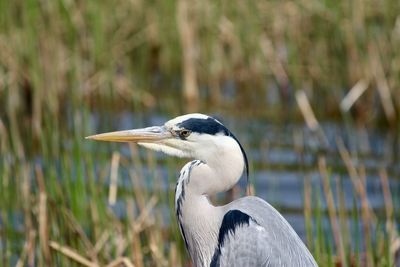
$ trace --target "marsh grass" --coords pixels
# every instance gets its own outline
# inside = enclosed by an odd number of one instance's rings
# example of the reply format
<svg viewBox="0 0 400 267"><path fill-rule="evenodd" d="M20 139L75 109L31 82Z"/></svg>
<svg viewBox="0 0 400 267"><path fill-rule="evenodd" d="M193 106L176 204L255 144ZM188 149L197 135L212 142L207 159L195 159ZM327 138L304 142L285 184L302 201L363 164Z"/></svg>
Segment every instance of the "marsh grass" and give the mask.
<svg viewBox="0 0 400 267"><path fill-rule="evenodd" d="M189 261L174 220L173 203L173 187L178 166L177 161L165 160L168 179L164 181L154 154L141 152L134 146L122 151L116 144L102 145L84 141L83 137L95 132L108 131L114 127L115 113L127 109L137 112L181 113L194 107L211 112L225 111L243 118L255 116L281 122L290 117L301 119L303 104L298 109L293 100L300 95L315 114L303 116L318 133L315 138L322 142L324 137L315 118L336 119L351 127L384 127L393 139L393 152L398 145L400 93L398 88L400 84L400 4L396 0L339 2L335 1L184 1L178 0L156 1L14 1L0 1L0 261L2 266L187 266ZM354 163L358 157L338 140L339 154L354 187L354 202L351 208L345 203L342 182L344 177L334 177L324 158L329 153L324 150L317 161L324 188L314 188L302 165L298 170L305 173L304 208L308 244L321 266L394 266L394 253L398 250L399 190L390 188L386 170L383 166L380 175L385 203L385 214L375 214L369 204L365 189L365 167ZM346 106L339 104L348 92L354 90L348 101ZM327 223L332 229L325 233Z"/></svg>
<svg viewBox="0 0 400 267"><path fill-rule="evenodd" d="M1 111L11 123L23 114L27 117L27 127L36 139L49 119L56 121L59 116L66 116L66 108L72 106L73 110L83 105L91 108L112 109L129 107L137 111L155 108L177 112L182 112L198 104L200 109L212 106L235 110L249 102L253 103L253 113L261 115L269 114L276 118L280 111L292 108L293 90L305 89L318 114L340 118L339 101L359 81L367 81L368 87L354 109L358 120L369 125L384 124L396 128L398 117L396 113L400 102L398 89L400 73L398 48L400 44L400 5L397 0L373 1L353 1L349 3L338 3L331 1L250 1L246 4L240 1L211 1L191 2L174 0L162 1L146 1L140 0L108 2L89 1L80 3L74 1L24 2L18 0L1 2L0 38L1 94ZM277 97L270 96L276 90ZM177 107L175 98L181 103Z"/></svg>

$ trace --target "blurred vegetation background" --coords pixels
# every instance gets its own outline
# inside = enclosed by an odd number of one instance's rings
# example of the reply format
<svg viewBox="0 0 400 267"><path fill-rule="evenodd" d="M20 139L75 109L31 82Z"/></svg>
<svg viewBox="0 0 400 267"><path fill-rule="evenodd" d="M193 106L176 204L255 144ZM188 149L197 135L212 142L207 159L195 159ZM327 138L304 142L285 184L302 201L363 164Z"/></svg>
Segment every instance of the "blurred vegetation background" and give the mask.
<svg viewBox="0 0 400 267"><path fill-rule="evenodd" d="M159 121L183 113L197 111L229 117L234 121L247 121L262 124L267 121L284 125L290 122L303 124L303 118L311 133L309 137L323 144L312 151L316 168L325 182L323 189L314 188L305 178L304 209L308 244L321 266L393 266L396 252L400 246L398 235L399 203L398 163L400 115L400 2L396 0L319 1L315 0L277 1L210 1L175 0L155 1L133 0L102 1L46 0L0 0L0 265L7 266L162 266L188 266L189 262L174 221L172 192L181 161L159 158L154 154L140 151L134 146L122 151L120 146L96 144L84 141L84 137L94 132L115 130L122 115L128 113L128 122L125 126L137 127L149 121ZM331 149L328 132L320 125L327 121L364 132L377 131L383 134L387 146L375 161L379 163L376 172L385 203L384 209L376 214L369 205L365 187L366 170L360 153L351 143L338 140ZM343 165L344 171L353 184L354 201L350 209L342 202L340 184L332 182L333 171L325 162L332 153ZM301 159L305 148L297 143L291 147ZM121 206L115 209L115 197L112 192L117 185ZM168 168L159 171L156 160L161 160ZM114 184L117 176L127 177L124 183ZM325 236L322 224L329 224L329 235ZM347 221L353 221L361 230L351 228ZM359 239L347 234L353 230L359 233ZM296 169L303 174L304 166L300 162ZM164 170L167 183L159 182ZM161 223L167 216L172 222ZM260 151L263 144L255 143Z"/></svg>

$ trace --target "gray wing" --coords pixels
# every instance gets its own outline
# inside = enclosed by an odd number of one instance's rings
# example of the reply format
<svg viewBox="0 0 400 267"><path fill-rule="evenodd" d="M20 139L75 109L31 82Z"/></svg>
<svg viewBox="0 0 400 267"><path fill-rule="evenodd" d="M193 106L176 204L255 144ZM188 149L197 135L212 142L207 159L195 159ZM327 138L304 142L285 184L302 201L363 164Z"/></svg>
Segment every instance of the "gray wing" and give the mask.
<svg viewBox="0 0 400 267"><path fill-rule="evenodd" d="M219 234L218 246L215 252L211 266L297 266L301 267L318 266L307 248L287 221L283 218L281 214L265 201L256 197L246 197L237 200L225 206L227 212L223 219Z"/></svg>
<svg viewBox="0 0 400 267"><path fill-rule="evenodd" d="M271 265L272 255L274 254L269 243L266 241L267 237L264 228L260 225L248 215L238 210L230 210L225 215L223 219L219 233L218 241L218 245L214 253L210 266L215 267L230 266L234 267L251 266L279 266L278 263Z"/></svg>

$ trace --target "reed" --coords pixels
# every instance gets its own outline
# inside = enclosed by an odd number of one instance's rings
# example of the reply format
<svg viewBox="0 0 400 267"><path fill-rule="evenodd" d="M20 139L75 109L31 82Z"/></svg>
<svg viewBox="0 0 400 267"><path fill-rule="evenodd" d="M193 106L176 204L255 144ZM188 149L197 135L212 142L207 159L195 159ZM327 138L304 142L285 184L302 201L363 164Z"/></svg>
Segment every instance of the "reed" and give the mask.
<svg viewBox="0 0 400 267"><path fill-rule="evenodd" d="M114 144L94 144L82 138L90 133L116 128L115 116L127 110L143 114L175 114L195 110L234 115L237 119L257 117L283 124L290 118L299 121L305 120L312 132L310 136L294 133L299 165L294 168L304 175L304 213L308 246L322 266L393 266L400 249L398 230L400 190L389 186L390 168L382 167L379 174L385 206L385 212L375 211L369 203L365 180L369 170L363 163L363 156L353 152L357 142L355 137L337 141L337 151L329 151L326 146L328 133L323 131L323 121L332 120L343 122L345 133L351 127L386 130L393 143L393 152L384 162L395 162L399 137L400 81L400 36L400 4L397 0L340 2L334 1L216 1L206 0L201 2L176 0L158 1L53 1L16 0L0 2L0 266L189 266L189 260L175 222L173 189L179 160L161 159L165 172L159 170L160 160L152 153L143 153L134 144L123 148ZM353 186L354 203L346 203L343 182L348 176ZM315 185L310 171L318 171L322 184L322 190ZM321 149L308 148L305 141L310 140L323 144ZM314 167L306 166L306 152L316 158ZM338 176L331 172L339 161L343 165ZM269 149L270 145L255 143L259 149ZM335 152L337 163L327 160ZM265 161L251 168L266 167Z"/></svg>

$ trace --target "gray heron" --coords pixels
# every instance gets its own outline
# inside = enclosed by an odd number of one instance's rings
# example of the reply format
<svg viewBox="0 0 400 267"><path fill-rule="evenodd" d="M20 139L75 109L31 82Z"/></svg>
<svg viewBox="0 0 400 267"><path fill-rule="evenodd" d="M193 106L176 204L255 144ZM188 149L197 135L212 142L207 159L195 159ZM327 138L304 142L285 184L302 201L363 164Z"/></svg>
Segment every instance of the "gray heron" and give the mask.
<svg viewBox="0 0 400 267"><path fill-rule="evenodd" d="M318 265L305 245L290 225L278 211L265 201L260 198L252 196L243 197L223 206L215 206L210 202L209 197L217 193L229 190L238 182L244 170L248 173L248 164L247 157L243 148L236 137L220 122L212 117L197 113L180 116L168 121L162 126L155 126L139 129L112 132L94 135L86 137L93 140L123 142L133 142L150 149L163 152L169 155L193 159L182 168L175 188L175 207L178 224L188 252L195 266L302 266L309 267Z"/></svg>

